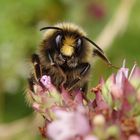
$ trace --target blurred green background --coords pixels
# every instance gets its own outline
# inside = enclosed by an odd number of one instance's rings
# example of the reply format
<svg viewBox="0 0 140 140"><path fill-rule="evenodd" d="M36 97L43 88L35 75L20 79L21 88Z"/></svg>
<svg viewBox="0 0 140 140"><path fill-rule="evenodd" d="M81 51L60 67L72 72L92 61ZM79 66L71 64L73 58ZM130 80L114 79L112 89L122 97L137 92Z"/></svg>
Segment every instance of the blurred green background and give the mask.
<svg viewBox="0 0 140 140"><path fill-rule="evenodd" d="M58 23L64 21L72 22L81 26L87 33L90 38L95 41L102 31L106 25L113 17L115 12L119 5L123 1L130 1L128 0L62 0L0 0L0 68L0 139L15 140L20 140L24 139L28 140L33 139L41 139L38 133L32 129L36 127L32 121L34 117L32 115L33 113L31 108L29 108L25 101L24 94L25 89L28 75L28 64L31 54L35 51L41 40L42 34L39 30L41 27ZM123 59L126 59L127 66L131 68L135 61L140 65L140 20L140 1L136 0L135 4L132 10L125 30L118 35L113 42L106 51L107 56L109 57L111 61L114 65L121 66ZM99 79L102 75L105 79L110 74L116 70L107 67L102 61L97 61L94 65L93 72L91 77L91 81L90 85L95 86L98 82ZM19 123L19 126L17 127L19 119L23 123ZM15 132L17 128L19 131ZM27 127L27 129L23 129Z"/></svg>

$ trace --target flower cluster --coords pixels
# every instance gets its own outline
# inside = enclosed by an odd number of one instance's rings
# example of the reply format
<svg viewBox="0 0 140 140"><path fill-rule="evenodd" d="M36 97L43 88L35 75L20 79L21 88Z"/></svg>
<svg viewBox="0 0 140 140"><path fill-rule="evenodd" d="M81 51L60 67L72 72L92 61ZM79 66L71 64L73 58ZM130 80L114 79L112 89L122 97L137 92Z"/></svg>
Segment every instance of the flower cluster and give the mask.
<svg viewBox="0 0 140 140"><path fill-rule="evenodd" d="M34 101L32 105L35 111L41 114L44 118L44 126L40 128L40 132L46 139L57 140L121 140L140 140L140 69L135 64L130 73L128 68L126 68L124 63L122 67L118 70L117 74L112 74L105 82L102 78L99 83L96 87L92 88L89 94L93 94L96 96L92 99L87 99L80 90L75 92L71 96L63 87L61 93L58 92L51 82L51 78L45 75L40 79L41 85L34 85L35 93L30 93Z"/></svg>

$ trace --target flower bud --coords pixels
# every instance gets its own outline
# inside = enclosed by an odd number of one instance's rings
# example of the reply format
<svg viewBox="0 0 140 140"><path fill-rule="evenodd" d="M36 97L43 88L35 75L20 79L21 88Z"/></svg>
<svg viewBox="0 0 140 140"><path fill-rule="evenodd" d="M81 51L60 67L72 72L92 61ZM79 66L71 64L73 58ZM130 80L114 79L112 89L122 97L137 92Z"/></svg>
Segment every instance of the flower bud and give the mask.
<svg viewBox="0 0 140 140"><path fill-rule="evenodd" d="M96 126L104 126L105 122L105 119L103 115L99 114L100 115L96 115L93 120L93 124Z"/></svg>

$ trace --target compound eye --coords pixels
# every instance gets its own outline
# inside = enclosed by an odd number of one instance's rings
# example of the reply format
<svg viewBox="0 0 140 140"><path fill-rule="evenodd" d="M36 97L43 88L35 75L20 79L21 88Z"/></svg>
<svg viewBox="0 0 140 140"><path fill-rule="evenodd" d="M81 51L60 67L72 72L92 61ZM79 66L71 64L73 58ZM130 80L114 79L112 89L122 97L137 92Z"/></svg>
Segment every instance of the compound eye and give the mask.
<svg viewBox="0 0 140 140"><path fill-rule="evenodd" d="M64 37L60 34L58 34L55 39L56 45L58 49L62 43L62 38Z"/></svg>
<svg viewBox="0 0 140 140"><path fill-rule="evenodd" d="M82 39L80 37L77 41L77 53L79 53L81 49L82 45Z"/></svg>

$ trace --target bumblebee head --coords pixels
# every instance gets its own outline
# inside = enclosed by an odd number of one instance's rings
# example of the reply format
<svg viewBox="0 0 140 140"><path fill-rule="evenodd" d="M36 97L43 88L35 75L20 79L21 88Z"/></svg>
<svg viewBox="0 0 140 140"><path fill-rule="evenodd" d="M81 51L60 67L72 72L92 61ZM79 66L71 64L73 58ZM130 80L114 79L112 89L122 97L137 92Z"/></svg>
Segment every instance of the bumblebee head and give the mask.
<svg viewBox="0 0 140 140"><path fill-rule="evenodd" d="M109 64L111 64L105 55L101 48L88 38L87 39L86 34L82 29L75 25L67 23L63 23L61 24L57 24L56 26L48 27L41 28L41 30L46 30L45 34L44 35L43 45L42 46L41 53L47 57L46 52L49 51L54 62L58 64L59 65L64 65L70 67L75 67L79 64L77 63L89 62L91 57L91 56L96 55L100 57L104 60ZM91 47L91 45L93 46L95 47Z"/></svg>
<svg viewBox="0 0 140 140"><path fill-rule="evenodd" d="M81 37L81 34L77 31L79 30L70 30L70 28L66 29L67 28L63 28L63 31L57 33L55 37L55 47L59 54L60 53L64 59L69 59L73 57L77 57L80 56L80 55L83 51L84 47L83 49L83 41Z"/></svg>

